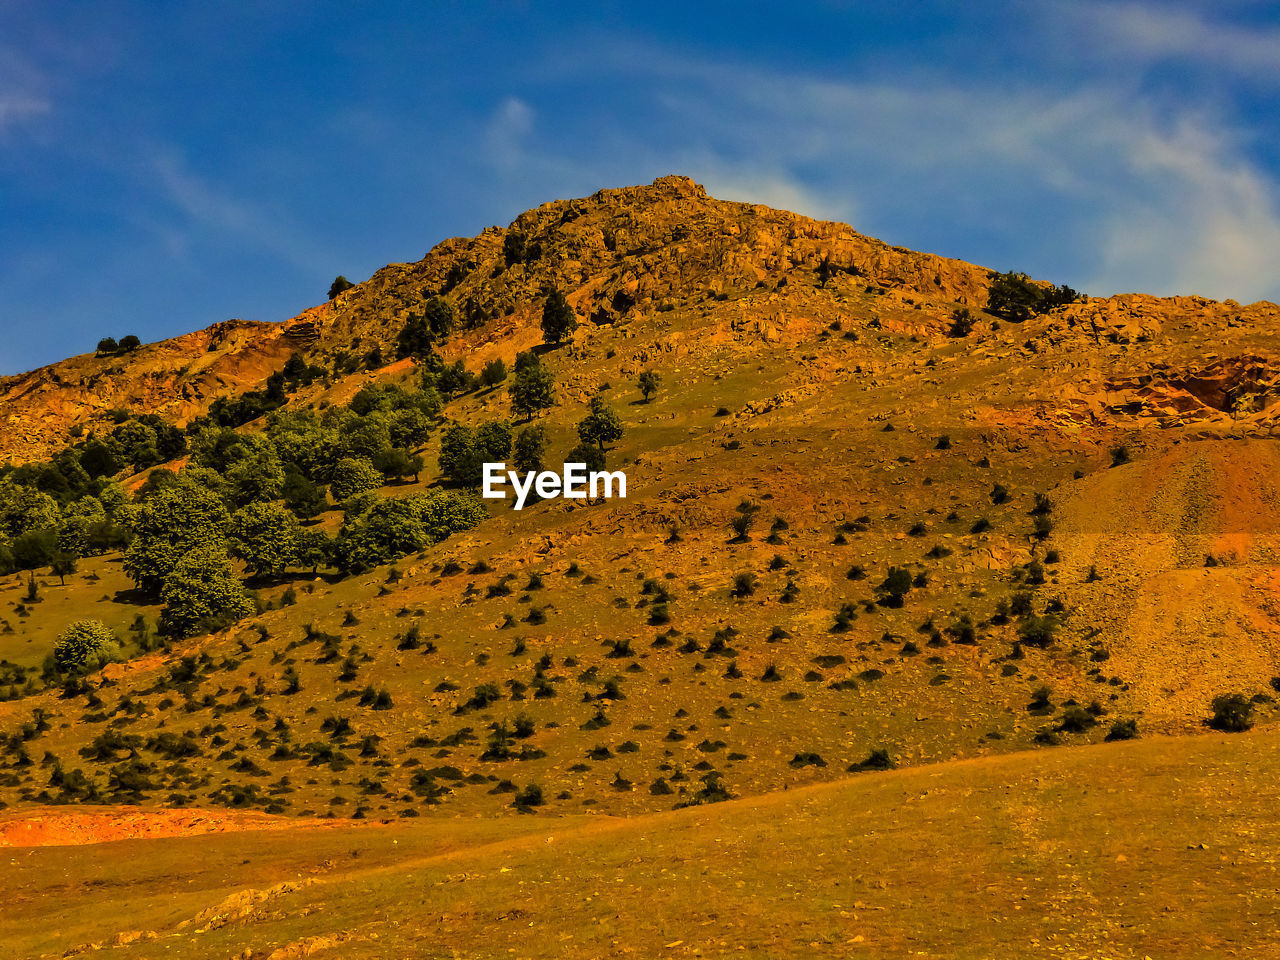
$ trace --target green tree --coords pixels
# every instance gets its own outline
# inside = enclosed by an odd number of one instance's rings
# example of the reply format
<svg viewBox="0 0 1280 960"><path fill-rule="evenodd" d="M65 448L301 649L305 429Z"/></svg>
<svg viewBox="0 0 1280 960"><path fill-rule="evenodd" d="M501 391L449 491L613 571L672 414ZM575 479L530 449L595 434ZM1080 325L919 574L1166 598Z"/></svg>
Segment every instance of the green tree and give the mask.
<svg viewBox="0 0 1280 960"><path fill-rule="evenodd" d="M1015 322L1022 322L1036 314L1046 312L1054 307L1071 302L1078 298L1077 292L1067 286L1040 285L1034 282L1025 273L1012 272L1000 274L992 273L987 308L988 312Z"/></svg>
<svg viewBox="0 0 1280 960"><path fill-rule="evenodd" d="M424 309L424 318L433 336L437 339L445 338L453 331L457 324L457 315L452 305L446 300L437 296L431 298L427 303Z"/></svg>
<svg viewBox="0 0 1280 960"><path fill-rule="evenodd" d="M551 371L540 363L535 356L532 361L517 365L517 371L508 389L513 413L528 420L554 405L554 379Z"/></svg>
<svg viewBox="0 0 1280 960"><path fill-rule="evenodd" d="M32 570L52 564L57 554L57 531L54 527L28 531L15 538L12 544L12 554L18 569Z"/></svg>
<svg viewBox="0 0 1280 960"><path fill-rule="evenodd" d="M329 290L328 299L332 300L343 292L352 288L355 285L342 275L338 275L330 286Z"/></svg>
<svg viewBox="0 0 1280 960"><path fill-rule="evenodd" d="M503 249L504 261L508 267L524 260L526 253L527 245L526 236L521 232L513 229L508 231L504 237Z"/></svg>
<svg viewBox="0 0 1280 960"><path fill-rule="evenodd" d="M53 657L58 669L65 672L92 669L103 664L119 653L117 636L103 623L95 619L82 619L71 623L59 634L54 644Z"/></svg>
<svg viewBox="0 0 1280 960"><path fill-rule="evenodd" d="M6 480L0 480L0 536L13 538L32 530L55 527L61 519L57 501L46 493Z"/></svg>
<svg viewBox="0 0 1280 960"><path fill-rule="evenodd" d="M347 571L358 572L421 550L455 532L475 526L489 515L484 504L472 494L458 494L437 490L411 497L376 501L367 511L345 523L339 534L335 548L340 565Z"/></svg>
<svg viewBox="0 0 1280 960"><path fill-rule="evenodd" d="M409 316L397 337L397 355L402 358L408 357L420 361L427 360L433 353L432 346L435 339L428 319L422 313Z"/></svg>
<svg viewBox="0 0 1280 960"><path fill-rule="evenodd" d="M243 561L250 572L256 575L278 576L288 567L295 563L300 529L297 518L286 508L274 502L256 502L243 507L232 516L230 534L233 554Z"/></svg>
<svg viewBox="0 0 1280 960"><path fill-rule="evenodd" d="M185 475L179 475L174 484L158 492L131 510L125 520L134 537L125 553L123 564L126 573L143 591L158 592L184 555L195 551L225 550L226 534L230 519L226 506L218 496Z"/></svg>
<svg viewBox="0 0 1280 960"><path fill-rule="evenodd" d="M599 396L591 398L588 415L578 424L577 431L580 439L585 443L595 443L603 452L606 444L615 442L622 436L623 428L617 415Z"/></svg>
<svg viewBox="0 0 1280 960"><path fill-rule="evenodd" d="M229 499L238 507L249 503L276 500L282 495L285 478L283 465L273 449L256 451L234 462L225 472Z"/></svg>
<svg viewBox="0 0 1280 960"><path fill-rule="evenodd" d="M341 502L359 494L376 489L383 484L383 476L369 459L348 457L340 460L334 467L330 487L330 492L335 500Z"/></svg>
<svg viewBox="0 0 1280 960"><path fill-rule="evenodd" d="M646 370L641 373L639 377L638 384L643 396L645 402L648 402L652 394L656 393L661 383L661 377L656 371L650 370Z"/></svg>
<svg viewBox="0 0 1280 960"><path fill-rule="evenodd" d="M606 463L605 453L592 443L584 442L579 444L571 450L565 462L570 463L584 463L588 472L604 471Z"/></svg>
<svg viewBox="0 0 1280 960"><path fill-rule="evenodd" d="M296 470L289 470L286 474L282 492L285 505L300 519L310 519L319 515L327 506L324 488Z"/></svg>
<svg viewBox="0 0 1280 960"><path fill-rule="evenodd" d="M131 334L121 338L118 345L121 352L132 352L140 347L141 342L137 336Z"/></svg>
<svg viewBox="0 0 1280 960"><path fill-rule="evenodd" d="M254 605L246 593L221 545L206 544L185 554L177 563L163 582L160 597L164 605L159 620L160 631L170 637L183 637L219 629L253 613Z"/></svg>
<svg viewBox="0 0 1280 960"><path fill-rule="evenodd" d="M480 384L485 387L493 387L505 381L508 375L507 367L500 357L487 363L482 369L480 375Z"/></svg>
<svg viewBox="0 0 1280 960"><path fill-rule="evenodd" d="M571 337L578 324L577 316L562 293L554 290L544 303L541 326L543 333L544 343L558 345Z"/></svg>
<svg viewBox="0 0 1280 960"><path fill-rule="evenodd" d="M416 478L422 469L423 461L421 456L412 455L402 448L390 447L381 451L375 456L374 465L387 479L400 479L411 474Z"/></svg>
<svg viewBox="0 0 1280 960"><path fill-rule="evenodd" d="M111 337L105 337L100 340L97 345L97 352L102 355L114 355L118 350L118 345L115 339Z"/></svg>
<svg viewBox="0 0 1280 960"><path fill-rule="evenodd" d="M530 426L521 430L514 439L513 450L514 469L521 473L535 472L543 469L543 459L547 445L545 430L540 426Z"/></svg>
<svg viewBox="0 0 1280 960"><path fill-rule="evenodd" d="M76 572L78 565L78 558L76 554L68 552L59 551L54 555L51 565L51 573L60 578L60 584L65 585L65 577Z"/></svg>

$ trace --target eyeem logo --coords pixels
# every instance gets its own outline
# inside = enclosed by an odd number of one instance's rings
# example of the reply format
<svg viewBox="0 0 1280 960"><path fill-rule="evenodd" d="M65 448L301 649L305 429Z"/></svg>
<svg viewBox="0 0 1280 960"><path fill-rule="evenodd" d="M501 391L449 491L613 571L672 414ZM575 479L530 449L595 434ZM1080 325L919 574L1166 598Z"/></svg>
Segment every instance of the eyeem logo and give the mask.
<svg viewBox="0 0 1280 960"><path fill-rule="evenodd" d="M484 462L483 467L483 479L482 496L487 499L506 499L504 487L509 483L516 495L514 509L522 510L531 490L541 499L557 497L572 499L626 497L626 475L621 471L588 471L585 463L564 463L562 475L551 471L533 471L526 473L522 479L516 471L507 471L505 462Z"/></svg>

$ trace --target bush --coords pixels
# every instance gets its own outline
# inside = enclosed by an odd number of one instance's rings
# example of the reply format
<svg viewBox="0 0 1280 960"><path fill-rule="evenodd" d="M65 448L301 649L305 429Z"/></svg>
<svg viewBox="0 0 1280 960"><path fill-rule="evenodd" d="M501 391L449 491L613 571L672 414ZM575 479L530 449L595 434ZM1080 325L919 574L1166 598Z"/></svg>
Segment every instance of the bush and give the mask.
<svg viewBox="0 0 1280 960"><path fill-rule="evenodd" d="M1022 642L1036 647L1045 648L1053 643L1058 625L1056 618L1049 616L1032 616L1025 620L1019 627L1019 634Z"/></svg>
<svg viewBox="0 0 1280 960"><path fill-rule="evenodd" d="M1113 722L1108 733L1104 739L1109 742L1136 739L1138 735L1137 726L1135 719L1119 719Z"/></svg>
<svg viewBox="0 0 1280 960"><path fill-rule="evenodd" d="M527 812L536 807L541 806L545 803L542 788L536 784L530 784L517 792L511 805L522 812Z"/></svg>
<svg viewBox="0 0 1280 960"><path fill-rule="evenodd" d="M355 285L343 275L338 275L329 287L328 299L332 300L341 293L351 288Z"/></svg>
<svg viewBox="0 0 1280 960"><path fill-rule="evenodd" d="M113 631L100 621L93 619L83 619L70 624L59 634L55 642L53 656L58 669L64 671L91 669L100 665L115 656L119 651L117 639Z"/></svg>
<svg viewBox="0 0 1280 960"><path fill-rule="evenodd" d="M1218 695L1212 702L1213 717L1209 724L1214 728L1226 732L1242 732L1252 727L1254 706L1253 702L1240 693Z"/></svg>

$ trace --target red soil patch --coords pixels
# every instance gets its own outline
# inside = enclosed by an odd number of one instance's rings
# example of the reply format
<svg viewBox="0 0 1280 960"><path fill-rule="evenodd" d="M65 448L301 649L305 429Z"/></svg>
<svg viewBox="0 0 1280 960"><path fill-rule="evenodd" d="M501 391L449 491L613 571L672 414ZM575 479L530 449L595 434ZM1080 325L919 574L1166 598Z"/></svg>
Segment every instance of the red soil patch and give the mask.
<svg viewBox="0 0 1280 960"><path fill-rule="evenodd" d="M132 839L190 836L225 832L311 829L354 825L351 820L306 820L274 816L255 812L217 811L192 809L172 810L125 808L106 808L93 811L35 808L0 816L0 847L28 847L82 845Z"/></svg>

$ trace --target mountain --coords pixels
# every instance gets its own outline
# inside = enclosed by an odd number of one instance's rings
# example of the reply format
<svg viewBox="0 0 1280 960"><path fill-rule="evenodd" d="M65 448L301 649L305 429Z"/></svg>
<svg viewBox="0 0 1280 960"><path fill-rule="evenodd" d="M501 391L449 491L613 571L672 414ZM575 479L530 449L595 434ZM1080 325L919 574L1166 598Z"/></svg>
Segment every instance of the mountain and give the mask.
<svg viewBox="0 0 1280 960"><path fill-rule="evenodd" d="M142 591L113 547L61 577L46 566L0 579L0 799L10 820L0 837L43 830L81 840L230 829L240 819L340 838L342 847L378 849L373 823L435 845L438 830L465 832L486 865L529 848L541 822L573 824L573 849L595 858L599 815L626 816L632 829L684 838L691 806L715 805L714 829L760 838L773 815L805 819L822 844L852 844L833 824L835 806L866 805L879 818L945 784L962 795L973 769L983 796L903 840L922 850L957 823L983 818L1003 770L1026 794L997 813L1029 838L1046 797L1028 772L1061 763L1104 784L1121 756L1143 764L1185 745L1201 773L1271 742L1269 732L1196 739L1207 723L1269 726L1280 686L1276 456L1280 307L1130 294L1102 299L866 238L845 225L713 198L683 177L547 204L472 239L446 239L415 264L395 264L283 324L224 324L115 357L76 357L0 384L4 455L30 466L8 474L60 491L38 462L145 412L181 427L264 389L295 353L315 372L277 397L282 409L363 428L362 413L387 397L422 398L424 376L444 393L439 414L410 445L423 469L387 475L382 505L460 495L438 466L454 425L512 422L509 383L445 390L436 372L536 356L555 381L554 405L530 422L546 433L548 466L567 460L595 400L616 413L622 434L603 443L609 468L627 473L626 499L544 500L519 511L491 502L487 516L373 563L291 563L278 575L235 571L256 593L256 611L214 631L156 641L164 596ZM125 526L171 471L191 462L206 492L244 510L239 491L277 457L330 482L338 441L284 442L278 413L189 437L190 456L116 476L138 499L117 509ZM40 669L68 622L97 618L121 638L119 661L79 677ZM382 506L359 497L330 503L305 527L350 548ZM398 357L401 332L445 301L459 320L429 358ZM563 293L580 324L566 344L542 344L542 312L551 292ZM270 839L271 878L243 872L245 886L293 879L286 839ZM104 824L79 818L84 804L137 808ZM552 856L525 876L546 882L568 863ZM221 838L200 847L238 857L248 841ZM842 910L882 908L858 886ZM1115 803L1093 796L1088 809L1113 817ZM655 391L639 389L644 371L661 376ZM400 897L415 880L386 874ZM911 938L895 921L876 935ZM1054 851L1089 840L1054 836ZM1163 759L1158 784L1176 789ZM365 882L353 872L341 897Z"/></svg>

